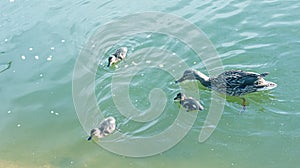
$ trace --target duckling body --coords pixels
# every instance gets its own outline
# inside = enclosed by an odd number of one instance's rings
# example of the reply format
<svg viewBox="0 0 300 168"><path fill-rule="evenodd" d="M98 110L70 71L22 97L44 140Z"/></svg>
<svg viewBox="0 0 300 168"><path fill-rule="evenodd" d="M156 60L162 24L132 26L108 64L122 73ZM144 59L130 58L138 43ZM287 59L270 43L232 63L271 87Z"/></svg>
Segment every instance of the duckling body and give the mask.
<svg viewBox="0 0 300 168"><path fill-rule="evenodd" d="M126 48L128 47L122 47L118 49L117 49L115 53L111 55L108 59L108 63L107 67L111 67L110 66L117 63L121 61L126 57L128 49Z"/></svg>
<svg viewBox="0 0 300 168"><path fill-rule="evenodd" d="M175 96L174 100L179 100L180 104L185 108L187 112L191 111L195 111L202 110L204 109L202 105L198 101L191 97L187 97L182 93L178 93L176 97Z"/></svg>
<svg viewBox="0 0 300 168"><path fill-rule="evenodd" d="M88 139L89 140L90 140L94 137L97 137L95 138L100 139L104 137L113 133L116 129L116 121L114 117L108 117L104 119L100 124L99 128L93 128L90 133L90 135Z"/></svg>
<svg viewBox="0 0 300 168"><path fill-rule="evenodd" d="M213 90L232 96L242 96L246 94L264 90L267 90L275 88L278 85L274 83L269 81L264 80L264 77L270 73L265 72L261 74L253 72L248 72L240 70L234 70L226 71L220 74L216 77L208 77L202 73L196 70L186 70L181 78L175 82L181 82L187 80L199 80L202 85Z"/></svg>

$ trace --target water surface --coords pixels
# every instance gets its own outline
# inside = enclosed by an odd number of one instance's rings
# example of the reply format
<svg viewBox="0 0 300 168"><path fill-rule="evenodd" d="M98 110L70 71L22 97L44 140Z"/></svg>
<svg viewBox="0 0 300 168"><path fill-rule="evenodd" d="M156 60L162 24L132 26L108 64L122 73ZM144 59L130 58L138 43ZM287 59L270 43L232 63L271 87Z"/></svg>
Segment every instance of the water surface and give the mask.
<svg viewBox="0 0 300 168"><path fill-rule="evenodd" d="M208 1L158 1L136 2L123 0L97 1L38 1L2 0L0 14L0 55L1 71L8 62L12 61L11 67L0 74L0 91L1 95L0 118L0 130L1 134L0 147L0 167L145 167L241 167L245 168L260 167L295 167L299 166L300 127L299 60L300 14L298 1L281 1L277 0L255 1L224 1L220 0ZM76 59L90 37L101 25L120 17L144 11L157 11L175 14L186 19L204 31L215 47L223 63L225 69L240 69L258 72L271 72L267 79L277 83L278 87L271 91L251 94L246 97L248 104L246 112L239 114L241 100L237 98L227 98L223 115L215 131L209 139L203 143L198 143L198 136L208 112L210 100L210 91L199 85L201 101L207 109L197 115L197 119L192 128L184 139L171 149L158 155L144 158L132 158L120 156L106 151L94 143L86 141L87 135L79 123L75 110L72 97L72 74ZM143 124L133 122L119 114L113 103L109 85L114 71L105 67L106 60L102 60L96 75L96 94L99 107L104 109L104 115L115 115L119 122L123 131L133 136L148 136L161 131L171 124L178 113L178 106L172 100L180 88L172 83L175 79L170 74L155 68L144 69L135 75L130 84L130 96L134 105L143 111L149 107L148 93L154 88L160 88L166 93L168 100L166 110L153 122ZM130 48L129 54L151 46L166 48L180 56L188 65L205 73L206 69L194 52L174 40L159 34L140 34L126 38L107 52L112 52L117 46L124 45ZM120 63L119 69L132 62ZM110 53L104 53L106 57Z"/></svg>

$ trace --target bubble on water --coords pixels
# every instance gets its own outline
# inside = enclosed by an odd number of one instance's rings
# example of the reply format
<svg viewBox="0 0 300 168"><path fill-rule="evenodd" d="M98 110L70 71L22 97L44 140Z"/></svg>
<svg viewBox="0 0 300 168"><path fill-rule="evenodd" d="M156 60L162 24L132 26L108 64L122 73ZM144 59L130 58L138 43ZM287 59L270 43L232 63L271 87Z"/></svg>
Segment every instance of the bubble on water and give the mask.
<svg viewBox="0 0 300 168"><path fill-rule="evenodd" d="M132 63L133 65L137 65L137 62L136 64L133 60Z"/></svg>
<svg viewBox="0 0 300 168"><path fill-rule="evenodd" d="M54 114L54 111L52 110L49 112L52 114Z"/></svg>
<svg viewBox="0 0 300 168"><path fill-rule="evenodd" d="M129 66L127 64L123 67L127 68Z"/></svg>
<svg viewBox="0 0 300 168"><path fill-rule="evenodd" d="M194 65L198 63L197 62L193 62Z"/></svg>
<svg viewBox="0 0 300 168"><path fill-rule="evenodd" d="M42 73L38 76L43 77L43 74Z"/></svg>
<svg viewBox="0 0 300 168"><path fill-rule="evenodd" d="M14 0L9 0L10 3L11 1L11 3L16 1Z"/></svg>
<svg viewBox="0 0 300 168"><path fill-rule="evenodd" d="M22 60L25 60L26 58L23 54L21 57Z"/></svg>
<svg viewBox="0 0 300 168"><path fill-rule="evenodd" d="M33 57L37 60L39 59L39 56L37 55Z"/></svg>
<svg viewBox="0 0 300 168"><path fill-rule="evenodd" d="M66 41L63 39L60 41L63 43Z"/></svg>
<svg viewBox="0 0 300 168"><path fill-rule="evenodd" d="M152 62L150 60L146 60L146 63L149 64Z"/></svg>
<svg viewBox="0 0 300 168"><path fill-rule="evenodd" d="M7 39L3 40L6 42L9 40Z"/></svg>
<svg viewBox="0 0 300 168"><path fill-rule="evenodd" d="M143 77L144 75L142 72L141 76Z"/></svg>
<svg viewBox="0 0 300 168"><path fill-rule="evenodd" d="M150 34L145 37L148 38L149 38L153 35Z"/></svg>
<svg viewBox="0 0 300 168"><path fill-rule="evenodd" d="M52 59L52 55L50 55L47 57L47 61L51 61Z"/></svg>
<svg viewBox="0 0 300 168"><path fill-rule="evenodd" d="M164 67L164 64L159 64L159 67L162 67L160 68Z"/></svg>
<svg viewBox="0 0 300 168"><path fill-rule="evenodd" d="M55 115L59 115L60 114L56 112Z"/></svg>
<svg viewBox="0 0 300 168"><path fill-rule="evenodd" d="M56 48L54 47L49 48L52 50L53 50Z"/></svg>
<svg viewBox="0 0 300 168"><path fill-rule="evenodd" d="M7 110L9 111L6 113L10 114L11 112L11 110Z"/></svg>
<svg viewBox="0 0 300 168"><path fill-rule="evenodd" d="M22 124L17 124L17 127L20 127L21 125Z"/></svg>
<svg viewBox="0 0 300 168"><path fill-rule="evenodd" d="M173 52L172 55L176 55L177 54Z"/></svg>
<svg viewBox="0 0 300 168"><path fill-rule="evenodd" d="M33 48L29 48L29 51L33 51Z"/></svg>

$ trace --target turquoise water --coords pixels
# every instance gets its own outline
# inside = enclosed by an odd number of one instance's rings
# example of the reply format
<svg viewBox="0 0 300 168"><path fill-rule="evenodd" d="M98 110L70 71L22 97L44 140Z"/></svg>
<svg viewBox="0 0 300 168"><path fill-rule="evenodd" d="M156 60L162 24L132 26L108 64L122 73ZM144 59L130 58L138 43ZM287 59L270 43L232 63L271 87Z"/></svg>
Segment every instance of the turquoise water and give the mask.
<svg viewBox="0 0 300 168"><path fill-rule="evenodd" d="M300 110L299 76L300 12L300 2L272 0L262 1L195 1L148 1L144 2L120 1L39 1L1 0L0 5L0 58L1 70L5 68L7 63L12 61L11 67L0 74L0 91L1 95L0 118L0 167L153 167L240 167L244 168L261 167L295 167L299 166ZM267 79L278 84L276 89L269 91L247 95L247 108L245 113L240 114L241 102L239 98L227 98L221 120L212 135L203 144L197 141L209 108L211 92L199 85L201 102L206 109L199 113L193 127L181 141L171 149L154 156L141 158L133 158L117 155L102 148L95 143L86 141L87 134L79 122L74 106L72 94L72 77L76 60L89 39L101 26L110 21L131 14L146 11L158 11L174 14L184 18L205 32L219 54L225 69L240 69L258 72L271 72ZM133 77L129 87L130 98L135 106L143 111L150 107L148 96L152 88L161 88L168 99L165 109L161 115L152 122L144 123L133 122L120 114L114 105L110 85L114 72L120 72L125 65L134 66L131 61L140 62L129 56L148 47L163 48L175 53L191 67L206 73L207 71L201 60L188 48L178 42L163 35L153 33L150 38L146 33L131 36L123 39L104 54L105 59L117 46L126 45L129 49L128 60L115 69L105 68L106 59L101 60L96 74L95 87L97 102L105 115L115 115L122 131L131 136L147 136L155 134L167 128L174 120L178 114L178 106L172 100L181 87L172 83L176 78L159 68L150 68L139 71Z"/></svg>

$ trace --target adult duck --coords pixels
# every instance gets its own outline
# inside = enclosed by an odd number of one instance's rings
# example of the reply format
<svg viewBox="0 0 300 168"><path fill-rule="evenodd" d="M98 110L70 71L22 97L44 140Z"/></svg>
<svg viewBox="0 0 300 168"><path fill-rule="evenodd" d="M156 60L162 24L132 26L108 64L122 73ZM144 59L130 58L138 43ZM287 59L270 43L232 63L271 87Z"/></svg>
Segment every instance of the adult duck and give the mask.
<svg viewBox="0 0 300 168"><path fill-rule="evenodd" d="M184 72L182 77L176 81L176 83L185 81L186 80L198 80L204 86L211 89L224 94L232 96L242 96L246 94L256 92L258 91L269 90L274 88L278 85L269 81L264 80L264 77L268 75L268 72L262 73L261 74L253 72L248 72L241 70L232 70L226 71L222 73L215 77L209 77L199 71L193 69L189 69ZM242 97L243 102L242 103L243 107L243 111L245 110L246 102L245 98Z"/></svg>

